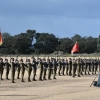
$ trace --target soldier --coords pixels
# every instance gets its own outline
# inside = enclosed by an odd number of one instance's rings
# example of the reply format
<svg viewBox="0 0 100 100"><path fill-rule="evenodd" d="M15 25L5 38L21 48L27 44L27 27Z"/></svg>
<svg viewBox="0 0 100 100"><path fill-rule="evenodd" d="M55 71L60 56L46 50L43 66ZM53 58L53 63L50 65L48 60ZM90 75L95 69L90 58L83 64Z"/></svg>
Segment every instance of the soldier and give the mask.
<svg viewBox="0 0 100 100"><path fill-rule="evenodd" d="M31 82L30 78L32 70L32 66L30 60L31 59L27 59L27 65L28 77L28 82Z"/></svg>
<svg viewBox="0 0 100 100"><path fill-rule="evenodd" d="M40 57L38 65L40 68L39 81L42 81L43 69L43 61Z"/></svg>
<svg viewBox="0 0 100 100"><path fill-rule="evenodd" d="M14 58L11 58L11 82L14 83L16 82L14 82L15 72L15 67Z"/></svg>
<svg viewBox="0 0 100 100"><path fill-rule="evenodd" d="M21 79L19 77L21 68L20 67L19 61L16 59L15 62L17 73L17 79Z"/></svg>
<svg viewBox="0 0 100 100"><path fill-rule="evenodd" d="M65 64L66 62L66 75L68 75L68 69L69 71L68 67L69 63L68 65L68 61L67 58Z"/></svg>
<svg viewBox="0 0 100 100"><path fill-rule="evenodd" d="M94 60L92 59L91 61L92 73L93 75L94 73Z"/></svg>
<svg viewBox="0 0 100 100"><path fill-rule="evenodd" d="M100 59L98 59L98 72L100 72Z"/></svg>
<svg viewBox="0 0 100 100"><path fill-rule="evenodd" d="M56 79L55 75L56 77L56 67L57 63L56 65L56 59L53 59L53 79Z"/></svg>
<svg viewBox="0 0 100 100"><path fill-rule="evenodd" d="M88 63L87 59L85 59L84 62L85 63L84 74L87 75L87 71Z"/></svg>
<svg viewBox="0 0 100 100"><path fill-rule="evenodd" d="M48 66L47 61L46 63L46 59L43 59L43 79L46 80L46 73Z"/></svg>
<svg viewBox="0 0 100 100"><path fill-rule="evenodd" d="M8 76L9 74L9 70L11 67L12 66L8 63L8 59L5 59L5 63L6 75L6 79L9 80Z"/></svg>
<svg viewBox="0 0 100 100"><path fill-rule="evenodd" d="M25 82L24 79L25 68L25 64L23 63L23 59L20 59L20 63L18 64L20 64L21 72L21 82Z"/></svg>
<svg viewBox="0 0 100 100"><path fill-rule="evenodd" d="M81 71L81 63L79 58L77 61L77 76L80 77Z"/></svg>
<svg viewBox="0 0 100 100"><path fill-rule="evenodd" d="M0 59L0 79L3 80L2 75L3 75L4 67L3 59L1 57Z"/></svg>
<svg viewBox="0 0 100 100"><path fill-rule="evenodd" d="M84 70L84 66L85 64L82 58L81 60L81 75L83 75Z"/></svg>
<svg viewBox="0 0 100 100"><path fill-rule="evenodd" d="M91 63L90 59L88 59L88 66L87 67L88 75L90 75Z"/></svg>
<svg viewBox="0 0 100 100"><path fill-rule="evenodd" d="M72 69L72 76L75 77L76 76L75 72L76 74L77 64L77 63L75 59L73 59L72 66L73 64Z"/></svg>
<svg viewBox="0 0 100 100"><path fill-rule="evenodd" d="M52 66L52 61L51 63L49 58L47 59L48 69L48 80L51 80L51 76Z"/></svg>
<svg viewBox="0 0 100 100"><path fill-rule="evenodd" d="M69 74L71 77L72 73L72 60L73 59L69 58Z"/></svg>
<svg viewBox="0 0 100 100"><path fill-rule="evenodd" d="M94 70L95 74L96 74L98 67L98 63L97 59L95 59L94 64Z"/></svg>
<svg viewBox="0 0 100 100"><path fill-rule="evenodd" d="M35 76L36 76L37 64L39 63L37 63L35 58L33 57L32 56L32 61L33 73L33 81L36 81Z"/></svg>
<svg viewBox="0 0 100 100"><path fill-rule="evenodd" d="M65 66L65 62L63 58L62 60L62 74L64 77Z"/></svg>
<svg viewBox="0 0 100 100"><path fill-rule="evenodd" d="M61 64L61 59L59 59L58 62L58 75L61 76L61 72L59 71L61 71L62 63Z"/></svg>

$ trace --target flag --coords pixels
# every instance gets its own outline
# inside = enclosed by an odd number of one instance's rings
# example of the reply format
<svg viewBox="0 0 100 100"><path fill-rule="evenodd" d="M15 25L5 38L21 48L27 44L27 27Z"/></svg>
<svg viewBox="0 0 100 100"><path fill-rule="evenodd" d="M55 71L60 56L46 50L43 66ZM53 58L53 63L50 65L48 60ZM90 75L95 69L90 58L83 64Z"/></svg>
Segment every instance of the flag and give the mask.
<svg viewBox="0 0 100 100"><path fill-rule="evenodd" d="M74 52L79 52L79 46L77 40L71 51L72 55Z"/></svg>
<svg viewBox="0 0 100 100"><path fill-rule="evenodd" d="M0 30L0 45L2 45L3 41L2 34Z"/></svg>

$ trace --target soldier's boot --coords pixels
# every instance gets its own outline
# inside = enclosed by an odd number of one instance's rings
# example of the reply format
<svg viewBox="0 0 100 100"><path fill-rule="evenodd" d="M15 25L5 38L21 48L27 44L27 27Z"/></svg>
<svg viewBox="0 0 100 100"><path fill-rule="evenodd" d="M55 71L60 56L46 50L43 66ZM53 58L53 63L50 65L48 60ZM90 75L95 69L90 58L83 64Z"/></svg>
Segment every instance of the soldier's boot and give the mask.
<svg viewBox="0 0 100 100"><path fill-rule="evenodd" d="M1 75L0 80L3 80L2 75L1 73L0 77Z"/></svg>
<svg viewBox="0 0 100 100"><path fill-rule="evenodd" d="M84 74L87 75L86 70Z"/></svg>
<svg viewBox="0 0 100 100"><path fill-rule="evenodd" d="M31 82L30 77L28 77L28 82Z"/></svg>
<svg viewBox="0 0 100 100"><path fill-rule="evenodd" d="M66 75L68 75L68 72L66 72Z"/></svg>
<svg viewBox="0 0 100 100"><path fill-rule="evenodd" d="M36 72L35 74L34 72L33 79L31 80L36 81L35 76L36 76Z"/></svg>
<svg viewBox="0 0 100 100"><path fill-rule="evenodd" d="M64 76L65 76L63 71L62 74Z"/></svg>
<svg viewBox="0 0 100 100"><path fill-rule="evenodd" d="M79 74L78 77L81 77Z"/></svg>
<svg viewBox="0 0 100 100"><path fill-rule="evenodd" d="M75 78L75 75L74 75L71 77Z"/></svg>
<svg viewBox="0 0 100 100"><path fill-rule="evenodd" d="M82 71L81 74L82 75L83 75Z"/></svg>
<svg viewBox="0 0 100 100"><path fill-rule="evenodd" d="M7 75L6 79L9 80L10 80Z"/></svg>
<svg viewBox="0 0 100 100"><path fill-rule="evenodd" d="M17 75L17 79L21 79L19 77L20 72L18 72Z"/></svg>
<svg viewBox="0 0 100 100"><path fill-rule="evenodd" d="M25 82L22 76L21 82Z"/></svg>
<svg viewBox="0 0 100 100"><path fill-rule="evenodd" d="M53 79L56 79L56 77L53 77Z"/></svg>
<svg viewBox="0 0 100 100"><path fill-rule="evenodd" d="M58 72L58 75L61 76L60 72Z"/></svg>
<svg viewBox="0 0 100 100"><path fill-rule="evenodd" d="M43 80L47 80L45 75L43 78Z"/></svg>

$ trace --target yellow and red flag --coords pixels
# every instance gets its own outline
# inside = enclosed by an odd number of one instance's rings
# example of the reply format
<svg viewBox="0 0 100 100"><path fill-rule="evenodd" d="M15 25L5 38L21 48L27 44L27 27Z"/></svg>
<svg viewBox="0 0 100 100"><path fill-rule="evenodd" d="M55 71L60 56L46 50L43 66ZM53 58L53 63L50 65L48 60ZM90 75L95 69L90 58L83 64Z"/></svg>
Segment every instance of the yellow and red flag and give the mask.
<svg viewBox="0 0 100 100"><path fill-rule="evenodd" d="M0 32L0 45L4 44L3 43L3 40L1 30Z"/></svg>
<svg viewBox="0 0 100 100"><path fill-rule="evenodd" d="M79 52L79 46L77 40L71 51L72 55L74 52Z"/></svg>

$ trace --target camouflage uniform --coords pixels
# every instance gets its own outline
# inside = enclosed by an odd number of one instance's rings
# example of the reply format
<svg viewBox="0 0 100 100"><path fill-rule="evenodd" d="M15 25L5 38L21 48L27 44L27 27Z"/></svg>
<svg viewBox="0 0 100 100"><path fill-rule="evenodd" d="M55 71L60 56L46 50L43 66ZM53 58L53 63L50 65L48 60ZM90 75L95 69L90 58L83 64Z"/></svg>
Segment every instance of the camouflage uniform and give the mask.
<svg viewBox="0 0 100 100"><path fill-rule="evenodd" d="M27 65L28 77L28 82L31 82L30 78L32 70L32 66L30 62L30 59L27 60Z"/></svg>
<svg viewBox="0 0 100 100"><path fill-rule="evenodd" d="M24 82L24 78L25 68L25 64L23 63L23 59L20 59L20 63L21 73L21 82Z"/></svg>
<svg viewBox="0 0 100 100"><path fill-rule="evenodd" d="M56 79L55 75L56 77L56 67L57 63L55 58L53 61L53 79Z"/></svg>
<svg viewBox="0 0 100 100"><path fill-rule="evenodd" d="M5 59L5 63L6 75L6 79L9 80L8 76L9 74L9 70L11 67L12 66L8 63L8 59Z"/></svg>
<svg viewBox="0 0 100 100"><path fill-rule="evenodd" d="M2 75L3 75L4 67L3 59L1 57L0 59L0 79L3 80Z"/></svg>
<svg viewBox="0 0 100 100"><path fill-rule="evenodd" d="M95 74L96 74L98 67L98 62L95 58L94 65L94 70Z"/></svg>
<svg viewBox="0 0 100 100"><path fill-rule="evenodd" d="M36 81L35 76L36 76L37 64L38 64L35 59L34 57L32 61L33 73L33 81Z"/></svg>
<svg viewBox="0 0 100 100"><path fill-rule="evenodd" d="M65 62L63 58L62 60L62 75L64 75L65 67Z"/></svg>
<svg viewBox="0 0 100 100"><path fill-rule="evenodd" d="M17 79L21 79L19 77L21 68L20 67L19 61L16 59L15 62L17 73Z"/></svg>
<svg viewBox="0 0 100 100"><path fill-rule="evenodd" d="M40 59L38 65L40 68L39 80L42 81L43 71L43 61L44 60Z"/></svg>
<svg viewBox="0 0 100 100"><path fill-rule="evenodd" d="M85 62L84 74L87 75L87 71L88 61L85 59L84 63Z"/></svg>
<svg viewBox="0 0 100 100"><path fill-rule="evenodd" d="M91 64L92 70L92 74L94 74L94 60L92 58Z"/></svg>
<svg viewBox="0 0 100 100"><path fill-rule="evenodd" d="M50 62L50 59L47 59L48 69L48 80L51 80L51 76L52 66L52 62Z"/></svg>
<svg viewBox="0 0 100 100"><path fill-rule="evenodd" d="M68 60L66 58L66 75L68 75L68 69L69 71L68 65L69 67Z"/></svg>
<svg viewBox="0 0 100 100"><path fill-rule="evenodd" d="M61 60L62 59L59 59L58 64L58 74L60 77L61 71L60 73L62 65Z"/></svg>
<svg viewBox="0 0 100 100"><path fill-rule="evenodd" d="M78 59L77 64L77 76L80 77L81 71L81 64L80 59Z"/></svg>
<svg viewBox="0 0 100 100"><path fill-rule="evenodd" d="M72 73L72 61L73 60L69 59L69 74L71 77Z"/></svg>
<svg viewBox="0 0 100 100"><path fill-rule="evenodd" d="M48 66L48 65L45 59L44 58L43 67L43 79L46 80L46 73Z"/></svg>
<svg viewBox="0 0 100 100"><path fill-rule="evenodd" d="M11 82L14 83L16 82L14 82L15 72L15 67L14 58L11 58Z"/></svg>
<svg viewBox="0 0 100 100"><path fill-rule="evenodd" d="M72 65L72 77L75 77L76 75L77 63L75 59L74 59L72 63L73 67Z"/></svg>

